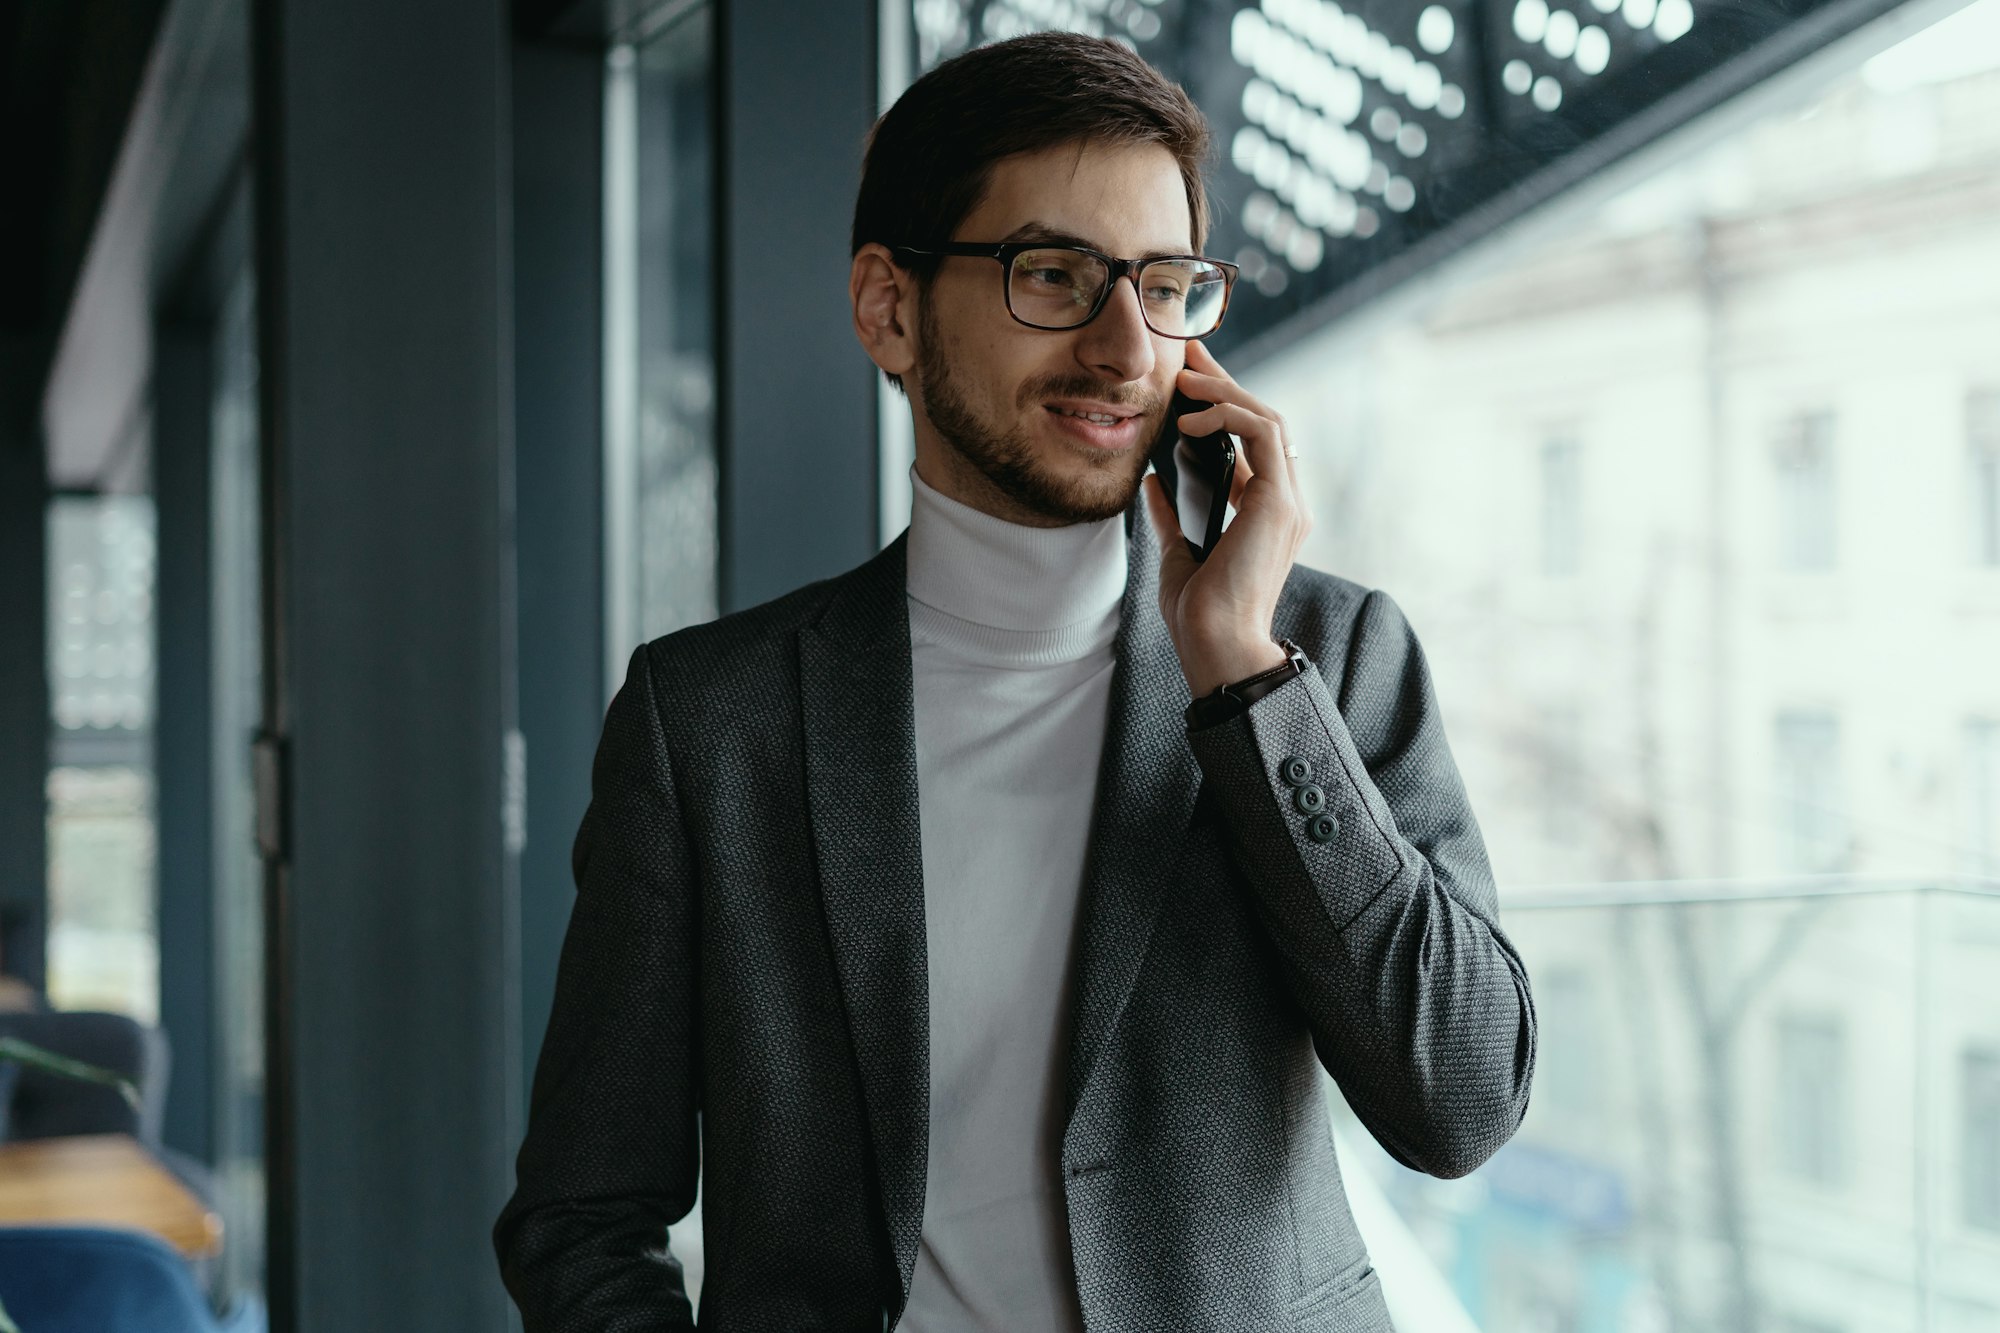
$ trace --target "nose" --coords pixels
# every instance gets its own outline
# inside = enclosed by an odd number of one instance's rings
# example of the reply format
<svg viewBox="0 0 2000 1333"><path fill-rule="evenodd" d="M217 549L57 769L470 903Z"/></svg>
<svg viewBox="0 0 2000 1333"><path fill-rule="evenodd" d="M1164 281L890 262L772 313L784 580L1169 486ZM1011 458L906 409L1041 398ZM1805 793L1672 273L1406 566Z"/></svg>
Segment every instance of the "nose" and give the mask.
<svg viewBox="0 0 2000 1333"><path fill-rule="evenodd" d="M1116 280L1097 316L1083 328L1077 346L1077 359L1090 371L1123 383L1144 378L1153 370L1156 360L1153 335L1145 322L1135 279L1129 273Z"/></svg>

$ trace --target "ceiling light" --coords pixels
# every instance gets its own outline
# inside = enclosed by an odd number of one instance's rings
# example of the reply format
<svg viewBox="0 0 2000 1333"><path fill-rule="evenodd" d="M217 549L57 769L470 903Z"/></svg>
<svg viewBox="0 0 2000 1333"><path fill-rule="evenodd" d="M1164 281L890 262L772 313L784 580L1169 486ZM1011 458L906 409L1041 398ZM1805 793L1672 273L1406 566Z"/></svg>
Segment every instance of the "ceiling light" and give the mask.
<svg viewBox="0 0 2000 1333"><path fill-rule="evenodd" d="M1450 11L1439 5L1430 5L1420 14L1416 27L1416 37L1419 44L1425 51L1433 55L1442 54L1450 48L1455 34L1455 24Z"/></svg>
<svg viewBox="0 0 2000 1333"><path fill-rule="evenodd" d="M1513 30L1518 38L1525 43L1538 44L1545 34L1550 15L1546 0L1519 0L1513 12Z"/></svg>

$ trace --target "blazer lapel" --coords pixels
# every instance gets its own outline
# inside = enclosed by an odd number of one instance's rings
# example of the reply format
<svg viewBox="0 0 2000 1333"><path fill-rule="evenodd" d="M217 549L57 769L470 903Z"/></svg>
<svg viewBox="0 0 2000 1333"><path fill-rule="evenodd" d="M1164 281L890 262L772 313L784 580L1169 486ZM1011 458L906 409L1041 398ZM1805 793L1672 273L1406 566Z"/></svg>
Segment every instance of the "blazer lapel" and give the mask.
<svg viewBox="0 0 2000 1333"><path fill-rule="evenodd" d="M1176 654L1158 608L1158 545L1143 513L1130 522L1128 585L1122 605L1104 750L1097 791L1078 935L1071 1046L1068 1065L1066 1119L1075 1114L1094 1066L1125 1007L1153 932L1168 873L1177 860L1193 811L1201 774L1187 742L1183 712L1189 696Z"/></svg>
<svg viewBox="0 0 2000 1333"><path fill-rule="evenodd" d="M927 957L914 726L913 687L906 591L906 534L846 578L817 623L799 632L799 656L808 804L827 926L863 1089L888 1233L906 1297L917 1257L926 1187L929 1078Z"/></svg>

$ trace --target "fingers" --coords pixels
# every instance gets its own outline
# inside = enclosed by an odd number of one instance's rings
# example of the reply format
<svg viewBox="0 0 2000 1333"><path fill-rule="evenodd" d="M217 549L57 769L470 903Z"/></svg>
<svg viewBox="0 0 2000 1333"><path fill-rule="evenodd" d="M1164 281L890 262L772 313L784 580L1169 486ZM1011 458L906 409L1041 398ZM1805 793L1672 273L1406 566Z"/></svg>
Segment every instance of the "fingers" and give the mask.
<svg viewBox="0 0 2000 1333"><path fill-rule="evenodd" d="M1236 484L1230 485L1230 503L1240 510L1244 493L1253 479L1263 475L1276 481L1307 529L1312 525L1298 481L1298 454L1293 450L1282 416L1243 390L1202 342L1190 339L1186 361L1180 372L1180 387L1187 395L1213 405L1180 418L1189 434L1207 434L1213 430L1227 430L1243 442L1236 458Z"/></svg>
<svg viewBox="0 0 2000 1333"><path fill-rule="evenodd" d="M1281 424L1237 403L1219 402L1202 411L1182 416L1183 430L1190 434L1206 434L1223 429L1240 439L1238 470L1243 471L1247 462L1249 475L1245 483L1263 478L1291 497L1296 496L1296 477L1285 457Z"/></svg>
<svg viewBox="0 0 2000 1333"><path fill-rule="evenodd" d="M1279 414L1247 393L1220 365L1204 344L1191 340L1188 345L1190 349L1185 365L1182 386L1191 396L1207 401L1235 401L1268 418L1279 420Z"/></svg>
<svg viewBox="0 0 2000 1333"><path fill-rule="evenodd" d="M1189 369L1181 371L1180 387L1192 397L1205 402L1236 402L1259 414L1275 421L1280 419L1278 414L1246 392L1234 381L1225 376L1208 375Z"/></svg>

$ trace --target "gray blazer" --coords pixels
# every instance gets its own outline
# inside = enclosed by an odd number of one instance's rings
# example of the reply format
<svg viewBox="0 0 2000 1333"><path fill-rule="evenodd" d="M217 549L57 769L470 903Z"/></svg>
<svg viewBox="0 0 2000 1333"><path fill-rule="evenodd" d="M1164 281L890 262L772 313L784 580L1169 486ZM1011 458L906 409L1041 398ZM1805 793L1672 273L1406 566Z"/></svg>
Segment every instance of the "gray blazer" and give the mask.
<svg viewBox="0 0 2000 1333"><path fill-rule="evenodd" d="M1317 664L1236 719L1190 735L1180 716L1189 694L1157 607L1157 547L1148 524L1129 520L1133 540L1079 928L1061 1163L1079 1297L1091 1330L1390 1330L1389 1315L1346 1200L1318 1078L1323 1066L1383 1148L1409 1167L1444 1177L1472 1171L1508 1138L1525 1114L1535 1047L1535 1019L1523 965L1497 924L1494 884L1414 635L1387 596L1302 567L1287 582L1275 625ZM578 887L512 1197L494 1232L503 1275L531 1333L603 1333L692 1327L692 1312L664 1228L691 1210L701 1175L705 1261L701 1324L722 1330L884 1329L901 1316L918 1250L926 1177L929 1019L904 547L900 538L856 571L642 647L607 716L573 862ZM1335 825L1312 824L1310 787Z"/></svg>

